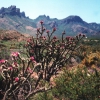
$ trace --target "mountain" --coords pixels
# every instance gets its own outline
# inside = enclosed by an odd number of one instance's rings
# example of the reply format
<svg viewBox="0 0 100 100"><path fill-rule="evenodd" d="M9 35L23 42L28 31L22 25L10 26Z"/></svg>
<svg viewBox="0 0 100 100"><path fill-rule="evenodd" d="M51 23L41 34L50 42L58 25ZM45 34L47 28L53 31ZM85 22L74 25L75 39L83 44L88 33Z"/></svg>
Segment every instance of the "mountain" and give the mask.
<svg viewBox="0 0 100 100"><path fill-rule="evenodd" d="M74 15L76 16L69 16L65 18L58 20L60 19L54 18L50 18L49 16L43 15L38 16L36 19L31 19L25 15L25 12L20 12L20 9L19 8L15 8L17 7L13 5L7 8L2 7L0 10L0 29L12 30L16 30L17 31L25 34L26 33L31 34L29 35L34 35L36 32L36 28L41 26L40 25L39 22L42 20L44 22L44 26L49 30L50 30L55 27L57 28L57 31L54 33L59 36L60 36L63 31L65 30L67 35L75 35L79 33L84 33L88 36L97 36L99 34L100 30L100 24L94 23L88 23L83 20L83 19L78 16Z"/></svg>
<svg viewBox="0 0 100 100"><path fill-rule="evenodd" d="M61 31L65 30L68 35L74 35L78 33L84 33L88 35L89 36L96 35L96 32L97 34L100 30L100 24L94 23L88 23L84 21L83 22L83 18L82 20L79 16L69 16L63 19L59 20L56 18L52 19L51 20L49 16L42 15L33 20L36 24L40 19L44 21L44 22L48 27L48 24L51 28L56 27L60 34L61 33L63 32Z"/></svg>
<svg viewBox="0 0 100 100"><path fill-rule="evenodd" d="M34 26L36 29L36 24L28 17L26 17L25 12L20 12L20 9L18 8L15 7L17 6L11 6L7 8L2 7L0 10L0 29L13 30L14 30L18 31L22 33L26 33L33 34L34 32Z"/></svg>

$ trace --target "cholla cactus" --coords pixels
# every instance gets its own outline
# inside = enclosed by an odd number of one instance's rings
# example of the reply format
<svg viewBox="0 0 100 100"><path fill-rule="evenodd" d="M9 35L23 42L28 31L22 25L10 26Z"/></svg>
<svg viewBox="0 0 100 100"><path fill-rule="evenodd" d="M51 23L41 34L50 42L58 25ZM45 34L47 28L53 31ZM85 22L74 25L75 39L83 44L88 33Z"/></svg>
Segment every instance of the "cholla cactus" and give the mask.
<svg viewBox="0 0 100 100"><path fill-rule="evenodd" d="M30 91L31 93L31 85L29 79L29 78L33 72L33 70L30 72L28 69L30 68L30 64L31 64L35 65L36 63L36 62L33 58L35 57L32 57L24 59L21 57L19 52L15 52L11 53L11 59L12 61L10 62L6 60L0 60L0 84L1 82L0 87L1 85L0 90L0 99L7 100L24 100L20 98L23 98L21 97L24 96L24 99L29 93ZM23 95L21 96L19 95Z"/></svg>
<svg viewBox="0 0 100 100"><path fill-rule="evenodd" d="M47 81L50 81L51 76L58 73L57 72L57 71L66 64L72 53L72 52L76 50L79 42L84 36L85 38L85 35L84 34L80 34L75 37L72 37L68 36L64 38L65 32L65 30L62 34L62 38L60 39L59 39L55 36L53 36L53 34L56 30L56 28L53 28L51 32L50 31L45 29L43 25L43 21L39 23L41 23L41 28L39 28L37 29L37 33L35 38L33 37L29 39L26 46L30 56L34 56L36 61L37 62L41 64L39 70L41 70L42 71L44 75L44 79ZM46 36L43 35L46 34Z"/></svg>
<svg viewBox="0 0 100 100"><path fill-rule="evenodd" d="M10 62L6 60L0 60L0 70L2 87L0 87L0 95L2 95L2 99L5 100L9 100L7 99L14 100L26 100L31 96L37 94L35 93L46 91L50 89L53 87L50 83L50 79L55 75L56 76L58 72L67 62L71 56L73 52L74 51L78 48L78 44L81 39L86 36L84 34L80 34L75 37L71 37L69 36L65 37L65 30L62 34L62 35L61 39L59 39L55 36L53 36L53 34L56 30L55 26L52 30L52 31L47 30L44 28L43 21L40 21L41 27L37 29L36 37L33 37L28 40L26 46L27 52L29 53L28 58L22 58L19 52L14 52L11 54L11 58L12 58ZM47 35L44 35L45 34Z"/></svg>

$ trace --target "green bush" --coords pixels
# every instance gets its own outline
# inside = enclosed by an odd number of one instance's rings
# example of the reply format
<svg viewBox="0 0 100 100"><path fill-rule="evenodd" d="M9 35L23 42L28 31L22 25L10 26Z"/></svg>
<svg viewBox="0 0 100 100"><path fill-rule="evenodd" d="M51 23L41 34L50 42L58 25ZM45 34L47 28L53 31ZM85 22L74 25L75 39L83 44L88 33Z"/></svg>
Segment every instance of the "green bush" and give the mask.
<svg viewBox="0 0 100 100"><path fill-rule="evenodd" d="M0 50L0 59L8 59L10 56L10 50L6 49L8 48L4 48Z"/></svg>
<svg viewBox="0 0 100 100"><path fill-rule="evenodd" d="M65 100L100 100L100 72L96 71L98 70L93 70L93 73L89 72L86 68L82 69L78 68L75 72L75 70L71 71L65 71L65 73L60 76L56 81L56 86L54 90L53 88L53 94L62 99L63 98Z"/></svg>
<svg viewBox="0 0 100 100"><path fill-rule="evenodd" d="M56 86L49 92L48 93L48 94L43 93L38 95L37 98L42 98L38 100L100 100L100 72L95 69L91 70L92 69L88 70L88 69L84 67L85 68L78 68L70 71L68 70L64 70L64 73L56 79ZM42 99L46 96L44 95L47 95L47 98L46 99ZM54 99L49 99L49 98L53 98Z"/></svg>

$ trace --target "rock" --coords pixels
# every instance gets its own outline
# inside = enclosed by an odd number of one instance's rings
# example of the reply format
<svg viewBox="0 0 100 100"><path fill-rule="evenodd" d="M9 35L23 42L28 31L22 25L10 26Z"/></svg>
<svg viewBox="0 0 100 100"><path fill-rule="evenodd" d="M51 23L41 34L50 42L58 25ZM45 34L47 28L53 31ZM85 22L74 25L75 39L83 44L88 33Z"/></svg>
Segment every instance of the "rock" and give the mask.
<svg viewBox="0 0 100 100"><path fill-rule="evenodd" d="M17 6L11 5L10 7L6 8L2 7L0 10L0 18L2 18L6 15L16 16L16 15L20 17L25 17L26 19L25 12L20 12L20 9L18 8L15 7Z"/></svg>
<svg viewBox="0 0 100 100"><path fill-rule="evenodd" d="M49 23L47 24L51 26L50 27L54 28L55 27L59 26L58 25L56 21L47 22Z"/></svg>
<svg viewBox="0 0 100 100"><path fill-rule="evenodd" d="M4 13L5 9L3 6L0 10L0 14Z"/></svg>
<svg viewBox="0 0 100 100"><path fill-rule="evenodd" d="M77 22L84 23L84 21L78 16L68 16L67 18L63 19L63 22L69 24L71 22Z"/></svg>
<svg viewBox="0 0 100 100"><path fill-rule="evenodd" d="M2 14L0 14L0 18L3 18L5 16Z"/></svg>
<svg viewBox="0 0 100 100"><path fill-rule="evenodd" d="M21 14L21 16L26 17L25 14L24 10Z"/></svg>

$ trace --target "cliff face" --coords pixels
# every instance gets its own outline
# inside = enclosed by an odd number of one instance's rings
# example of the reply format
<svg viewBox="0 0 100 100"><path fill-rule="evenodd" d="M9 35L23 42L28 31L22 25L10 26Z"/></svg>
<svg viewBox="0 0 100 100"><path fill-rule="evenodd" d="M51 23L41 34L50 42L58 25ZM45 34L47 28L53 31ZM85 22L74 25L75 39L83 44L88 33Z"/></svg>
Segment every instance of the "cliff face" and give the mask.
<svg viewBox="0 0 100 100"><path fill-rule="evenodd" d="M29 18L25 16L25 12L20 12L20 9L18 8L15 7L17 6L13 6L11 5L10 7L6 8L2 7L0 10L0 17L2 18L6 15L16 16L16 15L20 17L22 17Z"/></svg>

